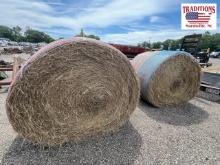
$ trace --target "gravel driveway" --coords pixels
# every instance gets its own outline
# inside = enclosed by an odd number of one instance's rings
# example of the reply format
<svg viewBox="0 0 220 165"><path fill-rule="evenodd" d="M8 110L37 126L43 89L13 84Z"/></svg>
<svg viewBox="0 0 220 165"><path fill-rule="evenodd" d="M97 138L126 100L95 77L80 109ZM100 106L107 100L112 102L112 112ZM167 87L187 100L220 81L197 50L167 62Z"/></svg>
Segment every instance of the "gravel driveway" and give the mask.
<svg viewBox="0 0 220 165"><path fill-rule="evenodd" d="M192 100L187 104L178 108L166 109L160 109L154 108L141 101L138 107L131 117L129 122L118 132L110 135L99 137L95 137L77 144L73 143L68 143L62 146L49 148L35 145L17 135L12 129L7 119L4 106L6 93L0 95L0 159L3 164L17 164L21 165L34 164L49 164L53 165L58 164L187 164L185 165L194 164L220 165L220 104L202 99L197 97Z"/></svg>
<svg viewBox="0 0 220 165"><path fill-rule="evenodd" d="M5 110L5 101L7 93L0 93L0 160L1 164L26 165L31 164L49 164L53 165L60 164L179 164L183 165L196 164L220 165L220 97L209 95L203 92L199 92L198 96L185 105L177 108L163 109L154 108L141 101L135 112L132 115L129 122L120 130L113 134L100 137L95 137L77 144L73 143L68 143L62 146L49 148L35 145L17 135L13 130L8 121ZM220 64L220 59L210 59L213 63L213 67L207 69L214 71ZM2 56L6 60L10 61L10 57ZM4 91L5 89L0 90Z"/></svg>

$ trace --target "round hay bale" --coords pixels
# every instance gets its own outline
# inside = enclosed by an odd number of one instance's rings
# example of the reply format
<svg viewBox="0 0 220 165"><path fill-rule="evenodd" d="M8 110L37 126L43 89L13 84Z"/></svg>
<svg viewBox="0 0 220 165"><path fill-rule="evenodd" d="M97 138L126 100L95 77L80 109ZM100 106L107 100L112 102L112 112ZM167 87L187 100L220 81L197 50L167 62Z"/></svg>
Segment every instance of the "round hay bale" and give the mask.
<svg viewBox="0 0 220 165"><path fill-rule="evenodd" d="M121 52L109 45L92 39L78 38L56 41L46 46L40 50L27 61L22 67L18 73L9 91L6 103L7 112L9 120L15 130L22 136L34 142L42 144L55 145L61 144L65 142L71 141L75 142L94 135L107 133L116 130L120 127L128 120L129 116L134 110L138 101L139 95L139 86L138 79L134 70L129 61Z"/></svg>
<svg viewBox="0 0 220 165"><path fill-rule="evenodd" d="M189 54L185 52L181 51L158 51L156 52L147 52L140 54L134 58L131 62L137 73L140 79L141 89L141 97L146 101L157 107L170 107L180 105L185 103L195 96L200 86L200 79L201 69L199 65L193 57Z"/></svg>

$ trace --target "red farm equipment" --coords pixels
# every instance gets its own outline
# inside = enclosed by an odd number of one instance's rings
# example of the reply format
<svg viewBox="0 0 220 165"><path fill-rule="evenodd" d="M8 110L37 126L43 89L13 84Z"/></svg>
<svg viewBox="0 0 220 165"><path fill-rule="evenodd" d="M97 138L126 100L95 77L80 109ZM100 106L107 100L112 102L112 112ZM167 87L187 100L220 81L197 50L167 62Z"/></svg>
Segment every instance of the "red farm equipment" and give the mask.
<svg viewBox="0 0 220 165"><path fill-rule="evenodd" d="M110 46L111 45L118 49L119 50L124 54L130 59L134 58L135 56L146 51L149 51L145 49L146 48L135 46L126 45L116 44L111 44L110 42Z"/></svg>

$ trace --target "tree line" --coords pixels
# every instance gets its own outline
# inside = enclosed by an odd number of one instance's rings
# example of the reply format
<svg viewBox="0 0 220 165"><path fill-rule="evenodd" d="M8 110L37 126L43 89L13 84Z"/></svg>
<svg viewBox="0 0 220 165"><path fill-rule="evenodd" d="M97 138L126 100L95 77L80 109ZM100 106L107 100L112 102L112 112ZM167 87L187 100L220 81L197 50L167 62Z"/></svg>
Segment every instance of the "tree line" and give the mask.
<svg viewBox="0 0 220 165"><path fill-rule="evenodd" d="M0 38L7 38L11 40L11 41L22 42L30 42L35 43L44 42L48 43L54 41L54 39L47 34L43 32L29 28L26 29L24 33L22 33L22 28L18 26L10 28L10 27L0 25Z"/></svg>
<svg viewBox="0 0 220 165"><path fill-rule="evenodd" d="M183 38L175 40L171 39L168 39L162 42L155 42L151 43L146 41L142 42L137 45L145 48L160 49L161 47L165 50L175 50L179 49ZM202 35L200 49L206 49L210 48L211 51L218 49L220 49L220 33L212 34L208 31L203 34Z"/></svg>
<svg viewBox="0 0 220 165"><path fill-rule="evenodd" d="M18 26L12 27L12 28L5 26L0 25L0 38L7 38L11 40L11 41L22 42L28 42L35 43L44 42L49 43L53 41L55 40L52 37L45 33L40 31L29 28L26 29L24 33L22 33L22 28ZM81 32L75 36L91 38L98 40L100 40L100 38L98 36L94 35L88 35L83 32L83 29L81 29ZM62 39L61 37L60 39Z"/></svg>
<svg viewBox="0 0 220 165"><path fill-rule="evenodd" d="M82 28L80 32L77 36L76 34L76 37L85 37L94 39L99 40L100 40L99 36L93 35L94 34L89 35L85 34Z"/></svg>
<svg viewBox="0 0 220 165"><path fill-rule="evenodd" d="M18 26L12 27L12 28L5 26L0 25L0 38L7 38L11 40L11 41L22 42L28 42L35 43L44 42L49 43L55 40L52 37L45 33L40 31L29 28L27 28L22 34L22 28ZM141 43L137 45L145 48L158 49L162 48L165 50L174 50L179 49L183 38L175 40L173 39L168 39L162 42L156 42L150 43L150 41L145 41ZM220 33L212 34L211 33L207 31L202 36L200 49L206 49L210 48L211 51L218 49L220 49ZM91 38L99 40L101 39L98 36L94 35L88 35L84 33L83 29L81 29L81 32L75 36Z"/></svg>

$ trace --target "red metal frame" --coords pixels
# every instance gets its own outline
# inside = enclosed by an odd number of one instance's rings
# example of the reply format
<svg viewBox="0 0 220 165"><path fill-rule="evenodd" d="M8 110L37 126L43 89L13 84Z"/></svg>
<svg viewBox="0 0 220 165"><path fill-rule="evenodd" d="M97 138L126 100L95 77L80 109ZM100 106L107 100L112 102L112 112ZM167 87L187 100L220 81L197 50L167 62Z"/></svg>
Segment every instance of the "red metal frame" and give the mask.
<svg viewBox="0 0 220 165"><path fill-rule="evenodd" d="M111 45L119 50L129 58L133 58L137 55L146 51L147 51L145 48L141 47L128 45L114 44L110 43L110 45Z"/></svg>

